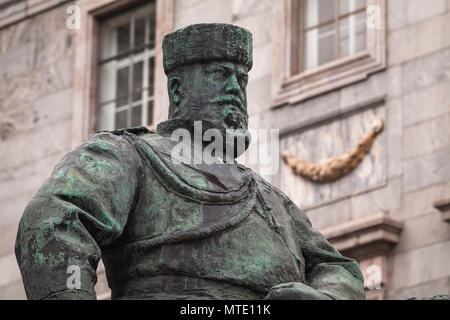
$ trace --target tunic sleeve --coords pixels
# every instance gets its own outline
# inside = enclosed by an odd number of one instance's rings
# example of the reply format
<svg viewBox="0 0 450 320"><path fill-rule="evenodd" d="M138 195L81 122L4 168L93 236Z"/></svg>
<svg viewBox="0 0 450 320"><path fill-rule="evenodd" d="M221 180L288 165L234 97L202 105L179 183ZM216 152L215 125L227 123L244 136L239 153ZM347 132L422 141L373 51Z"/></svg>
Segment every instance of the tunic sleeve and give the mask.
<svg viewBox="0 0 450 320"><path fill-rule="evenodd" d="M112 244L122 233L136 200L140 170L138 154L132 145L122 136L107 132L103 132L91 136L81 145L65 156L55 168L51 176L32 199L26 208L20 222L15 245L15 251L28 299L96 299L94 286L97 280L96 271L102 248Z"/></svg>
<svg viewBox="0 0 450 320"><path fill-rule="evenodd" d="M343 256L326 240L324 236L313 228L310 221L305 213L301 210L288 198L286 201L286 208L293 219L301 242L302 253L305 259L306 284L333 299L365 299L364 283L362 274L357 261Z"/></svg>

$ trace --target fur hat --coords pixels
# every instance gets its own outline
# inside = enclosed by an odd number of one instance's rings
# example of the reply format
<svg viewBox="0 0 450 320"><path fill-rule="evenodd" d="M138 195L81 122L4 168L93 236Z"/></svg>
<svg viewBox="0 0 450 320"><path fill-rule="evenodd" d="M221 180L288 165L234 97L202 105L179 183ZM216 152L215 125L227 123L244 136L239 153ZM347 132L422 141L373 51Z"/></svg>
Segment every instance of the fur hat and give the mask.
<svg viewBox="0 0 450 320"><path fill-rule="evenodd" d="M247 30L243 28L229 24L194 24L175 31L164 36L162 45L163 51L163 62L165 73L167 74L181 66L194 63L221 60L229 61L242 64L248 67L249 71L252 67L252 34Z"/></svg>

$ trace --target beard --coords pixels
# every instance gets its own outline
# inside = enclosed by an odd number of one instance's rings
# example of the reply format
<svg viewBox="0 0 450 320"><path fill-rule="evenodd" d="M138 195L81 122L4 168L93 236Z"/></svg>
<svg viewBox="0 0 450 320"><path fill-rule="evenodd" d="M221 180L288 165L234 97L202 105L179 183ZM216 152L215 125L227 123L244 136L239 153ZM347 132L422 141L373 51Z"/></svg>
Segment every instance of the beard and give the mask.
<svg viewBox="0 0 450 320"><path fill-rule="evenodd" d="M191 94L182 101L179 106L173 108L169 120L158 124L158 132L165 132L169 134L174 130L179 128L183 128L189 131L194 138L195 122L200 121L202 130L201 134L203 138L205 132L210 129L218 130L222 136L223 144L223 153L227 159L234 159L243 154L250 144L251 138L248 129L248 116L244 104L229 96L219 97L206 102L204 97ZM211 142L202 141L203 147Z"/></svg>

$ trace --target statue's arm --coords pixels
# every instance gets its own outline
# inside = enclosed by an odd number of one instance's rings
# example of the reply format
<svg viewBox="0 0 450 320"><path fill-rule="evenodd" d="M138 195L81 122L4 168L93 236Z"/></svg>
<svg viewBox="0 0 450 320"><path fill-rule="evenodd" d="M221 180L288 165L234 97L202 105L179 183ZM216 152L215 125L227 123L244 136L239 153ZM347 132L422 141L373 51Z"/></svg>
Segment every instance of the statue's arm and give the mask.
<svg viewBox="0 0 450 320"><path fill-rule="evenodd" d="M313 228L310 221L305 213L296 206L291 200L286 200L286 208L293 219L298 234L301 242L302 253L304 257L305 261L306 284L295 284L299 291L304 291L307 299L365 299L365 295L362 275L358 263L354 260L343 256L329 244L325 237ZM296 290L295 288L291 288L287 292Z"/></svg>
<svg viewBox="0 0 450 320"><path fill-rule="evenodd" d="M26 208L20 222L15 246L16 256L21 272L28 299L95 299L96 268L101 257L101 248L110 244L121 235L135 200L139 172L138 165L139 161L137 153L125 138L105 132L93 135L85 142L64 157L56 167L51 176L32 199Z"/></svg>

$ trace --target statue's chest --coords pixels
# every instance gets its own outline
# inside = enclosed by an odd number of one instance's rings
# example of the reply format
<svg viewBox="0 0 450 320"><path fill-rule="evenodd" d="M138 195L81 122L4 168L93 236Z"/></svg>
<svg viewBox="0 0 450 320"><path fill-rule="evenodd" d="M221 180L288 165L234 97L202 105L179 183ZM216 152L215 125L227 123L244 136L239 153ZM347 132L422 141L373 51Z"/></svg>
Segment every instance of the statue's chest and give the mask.
<svg viewBox="0 0 450 320"><path fill-rule="evenodd" d="M173 270L170 272L216 280L231 281L236 284L262 291L267 290L274 285L289 282L304 282L303 258L300 252L296 252L297 260L281 235L271 228L263 218L254 211L245 221L233 228L216 234L210 237L196 241L166 246L161 249L157 264L159 270Z"/></svg>
<svg viewBox="0 0 450 320"><path fill-rule="evenodd" d="M303 258L296 239L281 235L294 234L289 216L280 209L276 212L276 221L282 228L277 232L264 216L264 206L257 198L251 206L248 216L240 222L236 222L226 228L219 228L229 222L240 213L248 209L249 199L230 204L206 204L188 199L165 188L155 179L151 179L145 188L135 212L130 216L124 236L125 242L156 242L149 262L146 266L151 274L159 274L163 269L176 273L211 279L235 281L249 287L256 287L262 290L276 284L304 280ZM277 206L271 203L276 210Z"/></svg>

